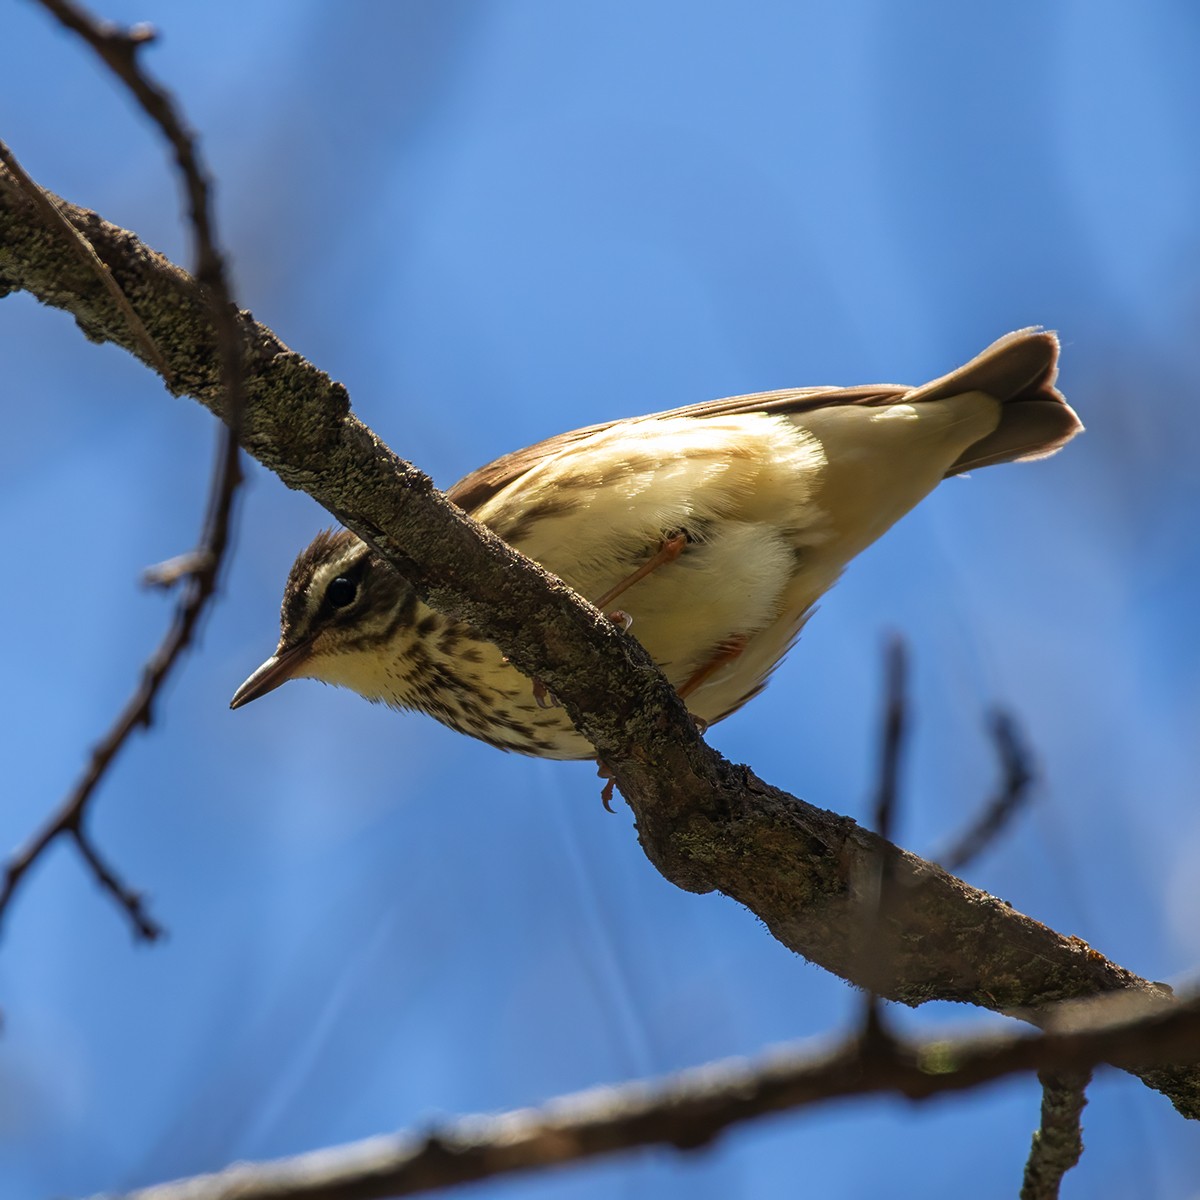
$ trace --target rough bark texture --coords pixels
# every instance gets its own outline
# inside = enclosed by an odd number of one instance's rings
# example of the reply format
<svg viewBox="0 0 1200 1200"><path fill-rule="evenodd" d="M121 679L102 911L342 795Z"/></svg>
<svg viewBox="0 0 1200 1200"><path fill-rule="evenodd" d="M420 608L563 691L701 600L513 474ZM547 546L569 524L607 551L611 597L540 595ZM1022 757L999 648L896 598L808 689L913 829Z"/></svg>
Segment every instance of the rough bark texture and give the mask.
<svg viewBox="0 0 1200 1200"><path fill-rule="evenodd" d="M1063 1176L1078 1163L1084 1149L1081 1119L1083 1109L1086 1105L1086 1089L1092 1078L1092 1071L1056 1071L1045 1069L1038 1072L1043 1091L1040 1128L1034 1132L1030 1154L1025 1169L1019 1200L1058 1200Z"/></svg>
<svg viewBox="0 0 1200 1200"><path fill-rule="evenodd" d="M596 747L635 813L642 846L665 878L690 891L720 890L752 909L783 944L855 984L911 1006L932 999L955 1000L1038 1019L1036 1010L1058 1001L1126 988L1166 1001L1170 992L1123 969L1075 938L1064 937L937 867L886 843L847 818L815 808L759 781L746 767L730 764L702 743L683 706L640 648L565 586L469 519L436 491L428 477L396 456L350 412L347 392L244 313L245 404L240 435L244 448L291 487L305 491L389 558L433 606L470 622L499 645L517 666L544 681ZM223 417L216 344L203 297L193 278L98 215L62 202L64 213L87 236L141 317L173 373L173 386ZM0 297L18 288L71 313L89 339L116 342L137 355L139 348L102 285L69 248L61 232L49 228L9 174L0 170ZM1137 1071L1189 1117L1200 1116L1200 1066ZM892 857L886 927L880 939L864 937L875 914L869 906L880 853ZM889 946L887 961L869 961L867 942Z"/></svg>

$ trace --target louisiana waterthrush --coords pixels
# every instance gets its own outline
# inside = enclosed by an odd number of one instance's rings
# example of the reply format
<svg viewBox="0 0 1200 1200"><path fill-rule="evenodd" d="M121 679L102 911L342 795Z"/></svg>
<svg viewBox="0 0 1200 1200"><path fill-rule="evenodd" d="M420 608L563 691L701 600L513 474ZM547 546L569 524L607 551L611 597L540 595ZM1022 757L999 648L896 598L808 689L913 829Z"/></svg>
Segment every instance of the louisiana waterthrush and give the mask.
<svg viewBox="0 0 1200 1200"><path fill-rule="evenodd" d="M1053 454L1083 427L1055 386L1059 342L1053 333L1029 329L1007 334L959 370L916 389L892 385L787 390L742 396L576 430L505 456L468 476L447 492L448 498L631 628L703 725L720 721L762 690L772 670L792 645L814 604L849 562L944 479L977 467ZM448 725L506 750L560 759L592 758L595 751L535 680L525 677L468 626L427 608L404 578L351 532L322 531L293 565L284 593L278 649L238 690L230 703L234 709L299 676L351 688L370 700L427 713Z"/></svg>

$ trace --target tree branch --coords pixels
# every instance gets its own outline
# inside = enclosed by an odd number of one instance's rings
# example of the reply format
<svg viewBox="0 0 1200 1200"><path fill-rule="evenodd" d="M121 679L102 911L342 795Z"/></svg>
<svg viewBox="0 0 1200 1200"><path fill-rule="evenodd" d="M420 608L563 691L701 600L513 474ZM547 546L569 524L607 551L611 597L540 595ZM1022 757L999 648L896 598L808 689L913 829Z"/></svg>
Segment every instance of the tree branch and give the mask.
<svg viewBox="0 0 1200 1200"><path fill-rule="evenodd" d="M1058 1200L1062 1180L1065 1174L1078 1163L1083 1150L1081 1115L1087 1102L1085 1093L1092 1076L1091 1069L1054 1071L1043 1069L1038 1072L1043 1091L1040 1128L1034 1133L1019 1200Z"/></svg>
<svg viewBox="0 0 1200 1200"><path fill-rule="evenodd" d="M63 214L51 198L24 169L6 144L0 140L0 160L34 202L50 226L59 228L88 267L95 271L120 311L142 350L145 359L170 387L171 380L170 370L140 319L91 245Z"/></svg>
<svg viewBox="0 0 1200 1200"><path fill-rule="evenodd" d="M37 833L7 862L0 891L0 923L22 879L42 854L62 835L68 832L96 879L124 910L137 937L153 941L163 929L146 913L141 895L127 886L103 859L84 825L88 806L106 772L135 728L151 725L155 701L166 678L193 639L200 620L216 590L228 543L236 496L242 477L238 440L243 401L240 328L217 239L209 184L194 137L181 120L171 96L142 72L136 53L154 35L143 25L128 31L100 23L83 9L64 0L41 0L42 6L92 46L134 96L172 148L187 203L200 301L213 327L219 364L216 384L224 398L225 417L199 545L190 554L185 586L169 630L143 670L138 688L101 742L94 748L89 765L71 793ZM173 391L177 383L158 342L146 327L130 299L80 226L71 222L59 203L28 176L2 142L0 154L8 179L21 191L43 223L41 232L49 251L70 252L93 286L98 283L114 307L116 318L145 360Z"/></svg>
<svg viewBox="0 0 1200 1200"><path fill-rule="evenodd" d="M398 458L350 413L346 392L245 312L240 316L246 401L240 436L244 447L292 488L301 488L384 554L434 607L467 621L495 641L521 670L542 680L597 749L634 811L643 848L665 877L689 891L720 890L755 911L780 942L838 975L910 1006L934 999L959 1001L1040 1020L1039 1011L1058 1001L1125 988L1164 1003L1171 989L1142 979L1075 939L1062 935L839 816L804 803L760 781L747 767L730 764L704 744L680 701L639 646L561 583L473 522L435 490L427 476ZM196 282L127 232L65 202L59 205L99 252L165 352L178 387L226 418L208 307ZM9 176L0 171L0 294L19 288L71 313L89 336L139 351L103 288L45 229ZM889 859L893 901L885 916L892 953L883 961L863 962L864 912L881 855ZM1151 1068L1129 1063L1145 1081L1166 1093L1185 1116L1200 1117L1200 1070L1193 1064Z"/></svg>
<svg viewBox="0 0 1200 1200"><path fill-rule="evenodd" d="M691 1150L707 1145L729 1127L753 1118L852 1096L893 1094L915 1101L972 1088L1009 1075L1036 1070L1081 1073L1115 1056L1161 1062L1200 1054L1200 1005L1194 1000L1163 1013L1128 1012L1128 1006L1096 1005L1094 1013L1075 1013L1076 1030L1035 1036L990 1036L903 1043L855 1040L821 1053L807 1048L781 1050L753 1065L736 1060L693 1069L656 1084L637 1083L574 1094L537 1109L461 1120L423 1132L391 1135L271 1162L239 1164L218 1173L180 1180L106 1200L373 1200L410 1195L514 1173L539 1170L654 1145Z"/></svg>

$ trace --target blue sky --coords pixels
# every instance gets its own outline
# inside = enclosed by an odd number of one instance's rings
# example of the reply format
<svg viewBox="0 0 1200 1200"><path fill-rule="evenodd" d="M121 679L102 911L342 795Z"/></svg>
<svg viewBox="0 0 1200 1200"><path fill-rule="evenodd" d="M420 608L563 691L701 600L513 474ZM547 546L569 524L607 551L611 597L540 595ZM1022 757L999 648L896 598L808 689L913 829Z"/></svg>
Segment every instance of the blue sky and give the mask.
<svg viewBox="0 0 1200 1200"><path fill-rule="evenodd" d="M998 701L1020 714L1045 771L1036 806L966 877L1152 979L1191 979L1200 950L1200 643L1196 394L1200 12L1190 3L757 2L568 4L535 0L170 5L149 1L105 10L162 30L146 61L176 90L217 176L221 230L241 303L349 389L360 416L443 485L498 454L575 425L758 389L820 383L920 382L959 364L1007 329L1042 323L1063 335L1062 383L1089 432L1053 461L991 470L948 484L850 568L762 699L709 734L721 751L818 805L867 819L884 633L898 629L912 642L916 721L898 840L931 854L968 820L995 780L982 714ZM199 648L168 688L156 728L127 749L93 809L96 837L172 933L165 945L143 948L63 848L23 888L0 942L0 1194L25 1198L118 1188L645 1075L845 1028L858 1008L848 988L784 950L731 900L678 893L640 855L627 809L605 814L589 767L524 760L306 682L231 715L228 696L272 647L286 568L327 515L256 467L244 499L234 561ZM0 492L10 548L0 619L8 634L0 846L21 842L73 780L167 622L168 603L135 587L139 570L193 544L210 467L212 420L117 350L89 345L66 318L16 296L0 304L7 419ZM783 1117L731 1135L703 1155L649 1154L490 1188L495 1197L713 1197L1014 1196L1038 1105L1037 1085L1022 1081L920 1107L881 1101ZM174 182L158 142L98 66L30 4L5 12L1 135L41 183L130 227L178 261L188 254ZM1194 1196L1200 1139L1160 1097L1110 1072L1092 1087L1075 1196ZM899 1018L908 1028L979 1022L978 1013L937 1005Z"/></svg>

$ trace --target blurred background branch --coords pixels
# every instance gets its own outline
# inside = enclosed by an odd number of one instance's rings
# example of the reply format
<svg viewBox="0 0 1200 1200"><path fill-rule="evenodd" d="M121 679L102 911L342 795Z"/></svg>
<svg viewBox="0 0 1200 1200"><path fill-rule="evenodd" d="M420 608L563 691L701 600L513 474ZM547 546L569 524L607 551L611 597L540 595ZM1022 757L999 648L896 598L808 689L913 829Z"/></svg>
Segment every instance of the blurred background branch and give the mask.
<svg viewBox="0 0 1200 1200"><path fill-rule="evenodd" d="M129 90L173 150L185 196L194 245L194 276L207 294L219 360L226 424L222 427L204 523L170 628L143 668L139 685L101 741L94 746L86 770L60 806L6 863L0 891L0 925L21 882L43 854L62 836L68 834L98 883L124 911L136 936L151 942L160 936L163 928L146 912L143 895L128 886L103 858L88 828L88 807L128 737L139 727L150 728L160 689L194 637L206 607L216 593L229 541L236 494L242 478L237 433L242 408L241 349L235 309L217 239L209 185L194 138L184 125L170 94L150 80L140 66L137 52L153 38L147 26L128 31L102 24L82 7L60 0L40 0L44 8L89 44ZM0 143L0 160L43 217L50 238L59 237L103 287L129 330L133 350L173 388L175 381L158 346L83 232L66 218L56 203L21 167L7 147Z"/></svg>
<svg viewBox="0 0 1200 1200"><path fill-rule="evenodd" d="M1113 1058L1165 1064L1200 1056L1200 1003L1193 997L1167 1010L1129 1000L1109 1006L1103 1000L1071 1006L1071 1032L1026 1036L945 1037L912 1044L862 1036L824 1053L808 1047L778 1050L756 1062L711 1063L663 1082L618 1085L557 1099L540 1108L439 1124L421 1133L400 1133L276 1162L239 1164L217 1174L184 1179L130 1193L124 1200L384 1200L523 1172L542 1170L659 1144L687 1152L707 1147L724 1131L743 1121L846 1098L893 1093L915 1102L973 1089L1015 1073L1037 1071L1046 1090L1041 1127L1026 1172L1021 1200L1054 1200L1062 1177L1080 1157L1079 1116L1091 1067Z"/></svg>

